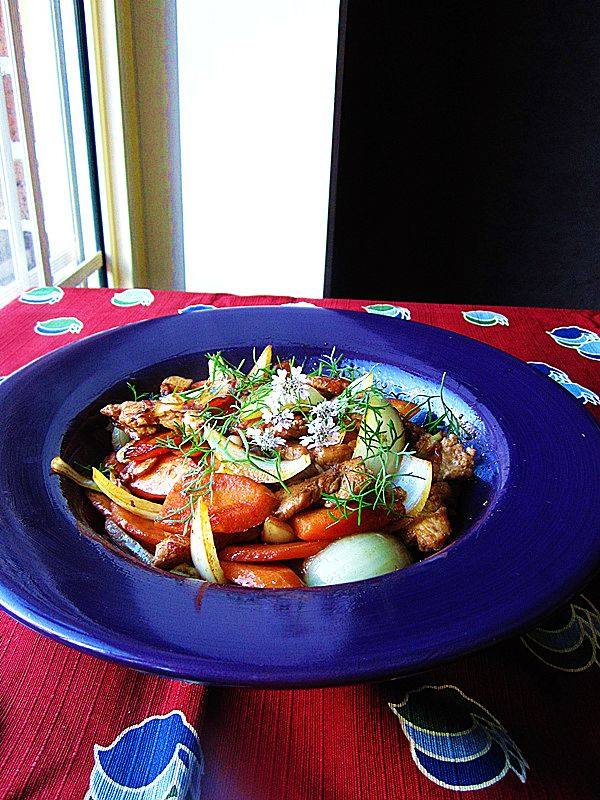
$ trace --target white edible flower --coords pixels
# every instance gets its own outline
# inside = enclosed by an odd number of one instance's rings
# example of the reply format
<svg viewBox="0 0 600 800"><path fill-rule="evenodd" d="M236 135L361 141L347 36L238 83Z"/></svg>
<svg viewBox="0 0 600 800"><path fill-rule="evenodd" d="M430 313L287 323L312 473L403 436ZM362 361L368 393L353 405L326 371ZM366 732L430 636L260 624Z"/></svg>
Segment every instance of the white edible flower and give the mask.
<svg viewBox="0 0 600 800"><path fill-rule="evenodd" d="M339 415L342 409L343 402L338 398L335 398L331 400L325 400L313 407L311 416L316 419L324 419L333 418Z"/></svg>
<svg viewBox="0 0 600 800"><path fill-rule="evenodd" d="M310 449L330 446L339 443L341 435L340 429L332 417L323 418L313 418L308 425L308 435L300 437L300 443L304 446Z"/></svg>
<svg viewBox="0 0 600 800"><path fill-rule="evenodd" d="M303 374L300 366L295 367L291 366L291 372L287 380L287 385L286 390L289 397L296 399L304 399L308 397L307 375Z"/></svg>
<svg viewBox="0 0 600 800"><path fill-rule="evenodd" d="M268 404L274 411L280 406L288 402L295 403L308 397L309 394L307 382L307 375L303 374L300 366L291 366L289 375L285 369L278 369L271 382L272 390L269 399Z"/></svg>
<svg viewBox="0 0 600 800"><path fill-rule="evenodd" d="M275 430L272 428L268 428L262 429L254 427L250 427L245 432L248 439L260 449L264 452L273 452L280 446L285 445L285 440L282 438L277 436Z"/></svg>
<svg viewBox="0 0 600 800"><path fill-rule="evenodd" d="M269 424L275 432L279 432L288 430L294 421L294 413L289 409L273 409L268 407L262 410L262 417L265 423Z"/></svg>

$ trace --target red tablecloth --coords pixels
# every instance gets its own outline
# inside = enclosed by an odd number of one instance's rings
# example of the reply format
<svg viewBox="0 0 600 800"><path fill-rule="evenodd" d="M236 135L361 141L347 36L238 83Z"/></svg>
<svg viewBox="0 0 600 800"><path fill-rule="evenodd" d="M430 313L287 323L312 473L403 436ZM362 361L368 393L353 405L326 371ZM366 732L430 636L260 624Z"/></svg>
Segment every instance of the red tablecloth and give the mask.
<svg viewBox="0 0 600 800"><path fill-rule="evenodd" d="M205 688L142 674L84 655L36 634L1 613L0 618L0 800L121 800L161 800L167 798L218 800L380 800L453 798L465 787L485 798L504 798L596 800L600 793L599 611L599 581L540 629L447 667L408 681L321 690L267 691ZM407 318L443 327L480 340L534 363L600 416L598 350L600 314L592 311L458 306L406 303L375 307L373 301L310 301L320 305L395 315L397 325ZM38 304L16 301L1 311L0 375L6 375L34 358L74 339L122 324L173 313L193 304L258 305L293 302L294 298L69 289L46 298L55 302ZM37 324L60 318L63 323Z"/></svg>

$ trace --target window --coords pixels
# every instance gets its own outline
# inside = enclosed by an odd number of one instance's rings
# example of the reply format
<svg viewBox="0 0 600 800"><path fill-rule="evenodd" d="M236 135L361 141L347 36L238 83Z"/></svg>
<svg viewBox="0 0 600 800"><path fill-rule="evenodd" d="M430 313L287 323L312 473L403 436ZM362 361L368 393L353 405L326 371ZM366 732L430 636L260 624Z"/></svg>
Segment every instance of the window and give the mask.
<svg viewBox="0 0 600 800"><path fill-rule="evenodd" d="M177 0L177 29L183 210L186 286L190 290L322 296L326 249L340 0Z"/></svg>
<svg viewBox="0 0 600 800"><path fill-rule="evenodd" d="M95 273L97 282L103 262L96 168L92 139L93 134L86 55L82 3L73 0L0 0L0 70L3 83L0 102L0 301L9 299L25 289L38 285L76 285L87 282Z"/></svg>

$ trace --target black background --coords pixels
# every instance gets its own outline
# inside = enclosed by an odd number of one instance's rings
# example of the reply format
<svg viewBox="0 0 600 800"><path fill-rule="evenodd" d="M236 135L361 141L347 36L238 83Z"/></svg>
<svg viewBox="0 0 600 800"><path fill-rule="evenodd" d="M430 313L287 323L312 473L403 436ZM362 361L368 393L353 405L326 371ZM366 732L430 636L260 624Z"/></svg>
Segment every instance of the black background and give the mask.
<svg viewBox="0 0 600 800"><path fill-rule="evenodd" d="M600 6L594 2L402 2L398 0L348 0L338 138L337 180L333 180L326 295L467 303L596 307L600 298Z"/></svg>

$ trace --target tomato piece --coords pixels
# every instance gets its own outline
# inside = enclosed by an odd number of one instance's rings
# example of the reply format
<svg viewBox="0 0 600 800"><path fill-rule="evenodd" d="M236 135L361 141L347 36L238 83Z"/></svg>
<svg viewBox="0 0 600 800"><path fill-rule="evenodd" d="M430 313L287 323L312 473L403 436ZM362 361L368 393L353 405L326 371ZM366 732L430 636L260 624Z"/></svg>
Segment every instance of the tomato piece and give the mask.
<svg viewBox="0 0 600 800"><path fill-rule="evenodd" d="M147 499L156 500L164 499L182 476L189 471L190 464L181 454L170 452L169 454L161 457L154 468L129 478L124 470L122 476L123 482L131 492Z"/></svg>
<svg viewBox="0 0 600 800"><path fill-rule="evenodd" d="M231 534L249 530L263 523L279 504L275 496L267 487L246 477L221 473L215 473L212 478L212 490L206 496L210 520L213 533ZM190 497L185 491L185 480L180 480L166 497L159 525L165 529L174 532L182 532L186 521L190 519L191 509Z"/></svg>
<svg viewBox="0 0 600 800"><path fill-rule="evenodd" d="M389 521L388 514L383 510L363 509L359 518L358 511L352 511L346 517L337 509L320 508L315 510L309 510L296 514L289 522L296 536L305 541L332 541L355 533L377 531Z"/></svg>
<svg viewBox="0 0 600 800"><path fill-rule="evenodd" d="M162 444L166 440L172 441L175 446L179 446L181 442L181 438L180 434L169 431L169 432L141 438L127 447L125 451L125 457L130 461L143 461L146 459L167 454L172 453L173 449Z"/></svg>
<svg viewBox="0 0 600 800"><path fill-rule="evenodd" d="M270 589L283 588L299 588L305 586L300 578L288 567L280 565L263 565L223 562L221 566L228 581L245 587Z"/></svg>
<svg viewBox="0 0 600 800"><path fill-rule="evenodd" d="M229 562L251 562L282 561L307 558L315 554L328 545L328 541L301 541L282 544L259 544L248 546L227 546L219 552L219 559Z"/></svg>

